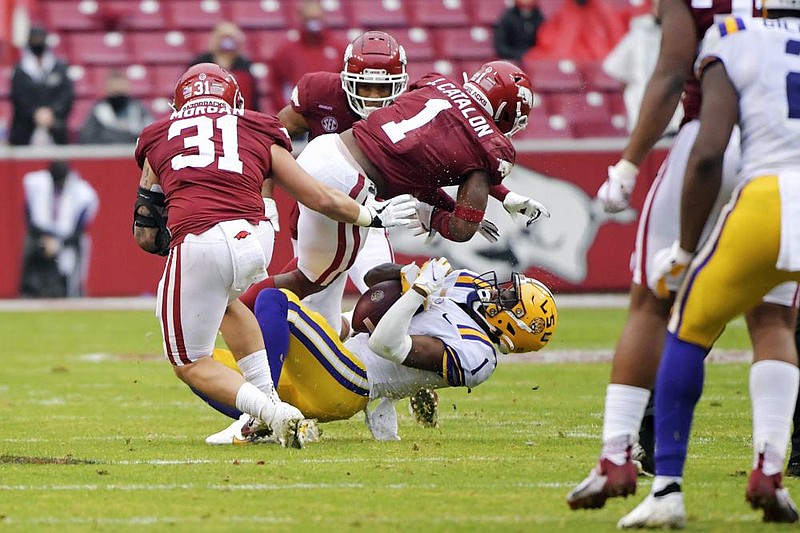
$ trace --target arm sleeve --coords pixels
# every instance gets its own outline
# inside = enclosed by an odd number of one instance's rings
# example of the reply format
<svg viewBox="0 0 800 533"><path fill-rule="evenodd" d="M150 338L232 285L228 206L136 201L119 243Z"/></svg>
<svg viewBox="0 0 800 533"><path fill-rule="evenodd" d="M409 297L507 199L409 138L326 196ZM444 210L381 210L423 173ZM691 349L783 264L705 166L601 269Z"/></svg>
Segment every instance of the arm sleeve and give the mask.
<svg viewBox="0 0 800 533"><path fill-rule="evenodd" d="M419 306L424 304L425 298L414 290L409 290L389 308L371 334L368 342L369 346L375 353L388 360L401 364L405 361L412 347L412 340L408 332L411 321Z"/></svg>

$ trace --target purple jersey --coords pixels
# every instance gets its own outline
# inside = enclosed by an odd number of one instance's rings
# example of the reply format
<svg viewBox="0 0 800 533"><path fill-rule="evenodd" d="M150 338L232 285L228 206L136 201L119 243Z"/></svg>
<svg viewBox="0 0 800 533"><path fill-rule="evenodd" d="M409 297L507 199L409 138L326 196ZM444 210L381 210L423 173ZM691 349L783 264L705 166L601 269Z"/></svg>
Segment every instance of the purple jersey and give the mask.
<svg viewBox="0 0 800 533"><path fill-rule="evenodd" d="M516 153L511 141L498 130L493 121L455 82L432 72L410 86L408 91L397 98L392 105L372 112L367 119L354 123L353 131L360 147L372 163L382 172L386 188L382 193L387 199L406 192L418 197L441 187L460 184L462 177L474 169L489 172L492 185L499 184L512 168Z"/></svg>
<svg viewBox="0 0 800 533"><path fill-rule="evenodd" d="M355 122L361 118L351 110L338 73L324 72L316 72L303 75L296 85L296 92L293 96L291 105L293 110L303 116L309 127L309 140L320 135L332 133L340 133L351 128Z"/></svg>
<svg viewBox="0 0 800 533"><path fill-rule="evenodd" d="M172 235L171 246L179 244L188 233L201 234L223 220L245 219L253 224L266 220L260 186L271 169L271 145L276 144L291 151L291 141L277 118L249 110L241 112L205 101L187 103L181 110L146 127L138 140L135 155L138 165L142 167L146 158L160 180L166 199L168 210L168 225Z"/></svg>
<svg viewBox="0 0 800 533"><path fill-rule="evenodd" d="M732 14L741 17L760 16L760 9L756 9L753 0L683 0L690 10L695 24L697 40L700 42L709 28L721 18ZM701 103L701 87L698 79L692 76L684 84L683 106L684 110L684 122L699 118Z"/></svg>

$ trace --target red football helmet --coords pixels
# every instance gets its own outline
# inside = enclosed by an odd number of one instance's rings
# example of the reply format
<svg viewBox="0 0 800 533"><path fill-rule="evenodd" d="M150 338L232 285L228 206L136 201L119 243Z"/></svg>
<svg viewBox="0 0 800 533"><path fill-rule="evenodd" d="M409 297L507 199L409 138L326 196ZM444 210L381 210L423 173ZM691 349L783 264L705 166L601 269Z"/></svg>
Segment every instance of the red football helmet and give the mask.
<svg viewBox="0 0 800 533"><path fill-rule="evenodd" d="M368 31L359 36L348 45L344 55L344 67L341 73L342 86L347 95L349 105L355 113L364 118L374 109L387 106L406 89L409 77L405 70L407 61L404 49L391 35L381 31ZM357 91L358 83L389 85L389 96L377 97L359 96Z"/></svg>
<svg viewBox="0 0 800 533"><path fill-rule="evenodd" d="M500 131L509 137L526 127L529 114L533 104L533 95L531 82L527 75L522 70L511 63L503 61L493 61L484 64L467 81L465 77L464 91L468 94L492 116Z"/></svg>
<svg viewBox="0 0 800 533"><path fill-rule="evenodd" d="M192 66L181 76L176 85L174 95L173 107L176 111L181 109L188 101L200 98L216 98L224 100L231 107L240 111L244 109L244 100L234 76L214 63L201 63Z"/></svg>

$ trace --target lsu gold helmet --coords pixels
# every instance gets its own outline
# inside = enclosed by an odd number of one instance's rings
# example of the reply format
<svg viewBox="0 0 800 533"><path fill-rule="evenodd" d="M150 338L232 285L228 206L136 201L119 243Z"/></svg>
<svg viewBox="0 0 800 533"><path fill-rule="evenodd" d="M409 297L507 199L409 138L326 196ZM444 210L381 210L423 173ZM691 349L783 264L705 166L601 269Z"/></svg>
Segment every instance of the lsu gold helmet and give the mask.
<svg viewBox="0 0 800 533"><path fill-rule="evenodd" d="M537 351L547 344L556 330L558 314L554 296L543 283L514 271L509 281L498 284L494 271L481 276L475 283L477 291L479 312L489 327L490 333L495 337L501 353L519 353Z"/></svg>

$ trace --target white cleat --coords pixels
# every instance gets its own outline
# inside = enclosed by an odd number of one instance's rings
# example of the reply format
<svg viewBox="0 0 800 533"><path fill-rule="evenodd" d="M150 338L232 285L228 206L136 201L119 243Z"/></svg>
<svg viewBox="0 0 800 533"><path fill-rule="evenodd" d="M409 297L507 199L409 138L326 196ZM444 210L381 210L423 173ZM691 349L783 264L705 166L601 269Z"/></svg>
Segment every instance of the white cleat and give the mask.
<svg viewBox="0 0 800 533"><path fill-rule="evenodd" d="M651 493L635 508L617 523L618 529L664 528L677 529L685 529L687 518L682 491L677 491L656 497Z"/></svg>
<svg viewBox="0 0 800 533"><path fill-rule="evenodd" d="M316 420L306 419L299 409L285 402L279 402L275 405L271 419L267 422L267 426L271 429L281 446L301 449L305 447L306 443L318 440L320 433L316 426Z"/></svg>
<svg viewBox="0 0 800 533"><path fill-rule="evenodd" d="M438 395L435 390L425 387L421 387L415 394L411 396L409 406L411 413L419 424L425 427L438 427L438 406L439 402Z"/></svg>
<svg viewBox="0 0 800 533"><path fill-rule="evenodd" d="M279 444L273 433L262 421L247 414L243 413L240 418L232 423L225 429L206 438L205 442L210 445L239 445L264 444Z"/></svg>

